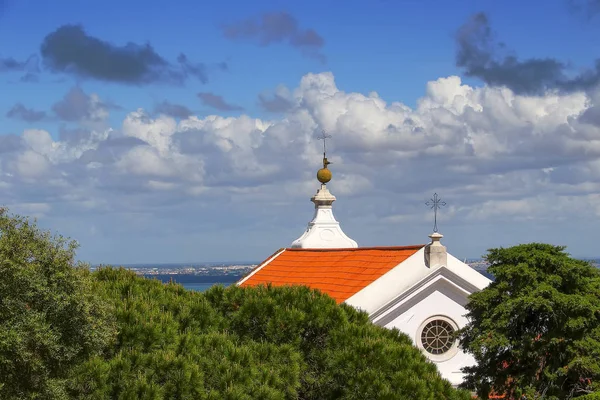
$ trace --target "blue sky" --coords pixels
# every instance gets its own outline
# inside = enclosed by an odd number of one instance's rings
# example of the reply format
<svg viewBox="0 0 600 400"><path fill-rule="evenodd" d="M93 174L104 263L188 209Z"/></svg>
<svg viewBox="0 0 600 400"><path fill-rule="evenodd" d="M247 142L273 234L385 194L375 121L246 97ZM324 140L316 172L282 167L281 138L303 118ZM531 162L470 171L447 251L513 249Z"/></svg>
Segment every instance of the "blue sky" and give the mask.
<svg viewBox="0 0 600 400"><path fill-rule="evenodd" d="M295 239L312 216L308 199L317 187L309 180L320 162L314 132L326 126L333 134L332 151L337 151L338 163L331 168L346 180L336 194L335 178L330 188L339 198L335 213L349 235L365 245L424 243L430 225L421 201L435 191L447 192L453 206L445 221L448 249L460 257L479 257L487 248L534 240L567 244L576 256L597 256L576 235L587 235L585 208L596 218L594 193L597 177L595 102L598 97L594 62L600 52L597 0L497 1L268 1L179 2L67 0L53 2L0 0L0 135L7 139L0 143L0 186L6 194L4 203L14 211L38 217L40 225L76 238L81 244L80 257L91 262L161 262L262 259ZM152 46L149 51L163 62L163 69L129 82L105 76L101 65L115 65L101 49L94 53L89 43L101 43L120 52L127 43ZM383 132L391 126L420 126L413 137ZM58 65L78 33L84 46ZM387 104L373 115L363 101L375 102L372 91ZM269 108L259 98L269 99L280 89L279 108ZM269 31L259 21L269 15L282 31ZM23 62L33 56L27 68L7 67L7 60ZM477 110L486 122L475 120L468 110ZM198 75L183 70L202 64ZM402 103L410 112L391 107L394 102ZM453 119L435 113L446 107ZM187 58L185 66L176 61L182 52ZM53 44L47 54L41 50L44 42ZM21 82L28 72L36 81ZM454 76L461 82L437 80ZM496 232L481 238L480 231Z"/></svg>
<svg viewBox="0 0 600 400"><path fill-rule="evenodd" d="M168 60L174 60L181 51L191 59L203 62L227 61L231 69L228 73L215 74L206 85L192 81L181 87L162 85L139 87L88 81L80 81L81 87L118 100L125 110L152 106L166 98L176 100L205 115L213 111L200 106L194 93L201 90L218 93L232 103L243 105L251 115L260 117L265 115L256 103L256 94L280 84L292 87L307 72L334 71L338 83L347 91L366 93L376 90L383 98L412 105L423 92L424 84L441 76L460 74L454 59L456 48L454 37L457 27L475 13L482 11L490 15L494 28L516 53L529 57L559 56L577 66L588 66L593 62L600 46L594 39L599 31L598 23L582 23L583 17L571 15L565 0L553 0L542 3L536 2L470 0L458 2L428 1L349 1L345 3L312 1L303 2L273 1L248 2L236 1L205 2L179 1L177 5L133 0L128 2L67 0L56 2L8 0L0 28L1 54L23 60L37 51L45 35L65 24L81 24L89 35L120 45L130 42L140 44L149 43ZM221 25L273 11L287 11L296 18L302 27L315 29L325 40L323 51L329 61L323 65L282 44L259 48L254 43L226 40L219 29ZM2 84L2 92L11 94L2 97L0 105L7 109L16 99L40 110L55 103L57 94L65 92L73 85L74 79L52 83L63 76L43 75L41 84L20 85L12 83L19 75L11 74ZM8 129L18 131L24 127L13 121L4 121ZM114 113L115 121L124 113Z"/></svg>

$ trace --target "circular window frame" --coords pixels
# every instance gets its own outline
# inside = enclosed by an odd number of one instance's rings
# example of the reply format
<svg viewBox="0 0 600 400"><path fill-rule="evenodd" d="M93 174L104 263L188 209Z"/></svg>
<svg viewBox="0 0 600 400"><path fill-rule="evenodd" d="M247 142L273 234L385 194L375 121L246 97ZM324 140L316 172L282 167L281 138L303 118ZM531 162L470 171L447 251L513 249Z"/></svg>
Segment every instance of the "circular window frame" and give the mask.
<svg viewBox="0 0 600 400"><path fill-rule="evenodd" d="M426 350L422 342L422 334L426 326L430 323L434 321L439 320L443 321L449 324L454 330L456 332L459 328L455 321L450 318L446 316L440 315L436 315L426 319L422 322L417 330L415 340L417 346L423 353L428 359L434 362L442 362L447 361L454 357L458 352L459 348L458 343L458 339L456 339L450 348L445 352L441 354L433 354Z"/></svg>

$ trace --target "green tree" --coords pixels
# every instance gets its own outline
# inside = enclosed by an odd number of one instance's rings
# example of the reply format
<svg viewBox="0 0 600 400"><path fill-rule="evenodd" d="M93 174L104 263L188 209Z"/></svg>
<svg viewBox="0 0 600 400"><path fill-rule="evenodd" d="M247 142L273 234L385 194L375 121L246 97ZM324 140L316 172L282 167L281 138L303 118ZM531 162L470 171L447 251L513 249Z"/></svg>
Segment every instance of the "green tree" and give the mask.
<svg viewBox="0 0 600 400"><path fill-rule="evenodd" d="M102 351L111 339L113 332L108 312L93 292L93 281L87 267L74 261L76 244L38 229L35 224L22 217L10 215L6 209L0 209L0 399L67 399L67 379L73 366Z"/></svg>
<svg viewBox="0 0 600 400"><path fill-rule="evenodd" d="M529 399L568 399L594 392L599 389L600 377L600 272L587 262L571 258L561 246L534 243L489 250L486 259L490 264L489 271L495 276L495 281L482 291L472 294L467 305L469 323L460 333L461 346L476 358L476 366L466 368L467 378L464 386L476 389L480 398L486 398L491 390L517 398L524 395Z"/></svg>
<svg viewBox="0 0 600 400"><path fill-rule="evenodd" d="M164 284L156 280L137 277L133 272L122 269L102 268L95 275L106 300L112 305L118 324L117 341L110 354L92 358L77 368L71 379L70 388L72 396L84 400L115 399L129 400L146 399L271 399L294 398L299 384L299 355L291 346L273 344L266 340L242 342L237 335L227 330L227 322L200 293L188 291L178 284Z"/></svg>
<svg viewBox="0 0 600 400"><path fill-rule="evenodd" d="M139 278L129 271L104 268L94 274L107 301L113 305L119 329L116 345L111 353L94 357L78 367L71 380L71 392L75 398L97 400L120 399L294 399L469 399L469 393L454 389L412 344L409 338L395 330L387 330L370 324L367 315L348 306L338 306L331 297L305 287L287 287L225 288L217 286L204 293L187 291L177 284L163 284L155 280Z"/></svg>
<svg viewBox="0 0 600 400"><path fill-rule="evenodd" d="M292 345L301 355L301 383L296 398L309 399L466 399L470 398L468 393L454 390L448 382L441 378L437 370L413 344L410 338L397 330L390 330L373 325L369 320L367 314L345 304L339 305L330 297L303 286L279 287L260 286L253 288L232 287L225 290L217 287L207 292L206 297L223 316L230 329L244 341L266 341L277 344Z"/></svg>
<svg viewBox="0 0 600 400"><path fill-rule="evenodd" d="M469 399L469 393L452 388L403 333L374 326L366 314L348 306L338 305L331 297L305 287L215 287L205 293L187 291L180 285L142 278L124 269L102 268L91 275L88 266L75 261L76 243L40 230L26 218L8 215L4 209L0 213L0 400L65 399L97 400L288 399Z"/></svg>

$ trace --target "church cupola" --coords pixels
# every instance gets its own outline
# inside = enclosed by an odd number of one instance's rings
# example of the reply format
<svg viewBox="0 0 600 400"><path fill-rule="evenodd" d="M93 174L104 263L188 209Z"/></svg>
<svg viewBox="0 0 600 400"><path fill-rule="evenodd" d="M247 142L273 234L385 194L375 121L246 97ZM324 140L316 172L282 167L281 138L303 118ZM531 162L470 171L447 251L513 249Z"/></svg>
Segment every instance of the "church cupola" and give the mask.
<svg viewBox="0 0 600 400"><path fill-rule="evenodd" d="M316 194L310 199L315 205L315 213L313 219L309 223L307 228L303 235L294 241L291 246L293 248L357 248L358 246L356 242L345 235L338 222L334 217L332 210L332 204L336 200L335 196L330 193L326 185L332 178L332 174L328 167L330 163L327 158L324 145L323 162L323 167L317 173L317 178L321 185ZM323 139L326 138L324 134Z"/></svg>

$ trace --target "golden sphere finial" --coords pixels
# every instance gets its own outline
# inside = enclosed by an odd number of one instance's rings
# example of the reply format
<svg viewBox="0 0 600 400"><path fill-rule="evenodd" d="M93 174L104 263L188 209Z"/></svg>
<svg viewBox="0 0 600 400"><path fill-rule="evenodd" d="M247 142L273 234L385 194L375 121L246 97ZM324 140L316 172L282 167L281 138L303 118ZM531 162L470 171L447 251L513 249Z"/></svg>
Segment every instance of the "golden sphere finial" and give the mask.
<svg viewBox="0 0 600 400"><path fill-rule="evenodd" d="M318 170L317 175L317 180L323 184L324 184L328 183L331 179L332 178L332 174L330 170L328 169L328 165L332 163L328 161L326 157L324 157L323 160L323 168Z"/></svg>

